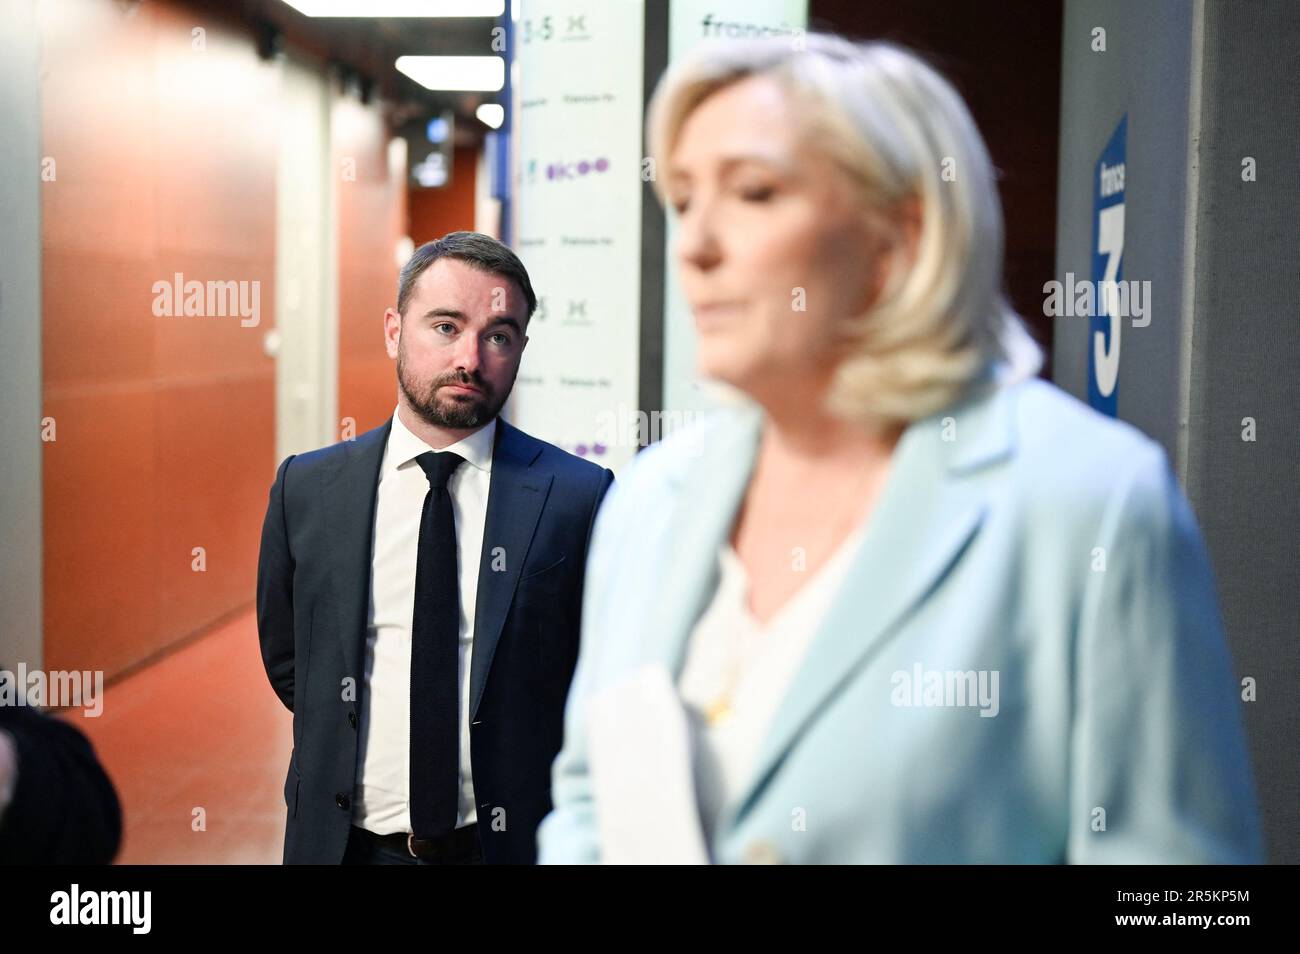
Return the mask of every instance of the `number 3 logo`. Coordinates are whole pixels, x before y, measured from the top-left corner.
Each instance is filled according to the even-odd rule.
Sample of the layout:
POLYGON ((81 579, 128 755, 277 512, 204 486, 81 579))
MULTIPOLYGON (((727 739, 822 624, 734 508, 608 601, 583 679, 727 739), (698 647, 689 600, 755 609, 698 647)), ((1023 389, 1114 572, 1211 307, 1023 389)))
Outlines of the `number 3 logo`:
POLYGON ((1109 335, 1105 335, 1099 330, 1093 333, 1093 360, 1097 388, 1102 397, 1108 397, 1114 392, 1119 368, 1121 321, 1119 313, 1117 279, 1122 258, 1124 240, 1125 204, 1121 202, 1100 210, 1098 216, 1098 246, 1095 252, 1106 257, 1102 288, 1098 290, 1097 300, 1104 316, 1109 316, 1109 335))

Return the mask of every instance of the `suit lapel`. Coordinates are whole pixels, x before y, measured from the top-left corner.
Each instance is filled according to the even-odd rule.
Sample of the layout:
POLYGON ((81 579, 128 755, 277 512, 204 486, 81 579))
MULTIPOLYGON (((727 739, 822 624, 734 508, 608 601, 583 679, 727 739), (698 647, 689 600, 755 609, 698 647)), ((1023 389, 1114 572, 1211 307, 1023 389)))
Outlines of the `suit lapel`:
MULTIPOLYGON (((745 783, 726 809, 719 831, 725 831, 740 819, 801 733, 835 692, 897 630, 899 621, 941 583, 977 534, 988 509, 984 483, 971 475, 1011 451, 1010 399, 1004 390, 992 396, 976 397, 957 408, 910 425, 896 447, 890 473, 850 567, 778 709, 745 783), (952 440, 944 440, 944 422, 953 420, 952 440)), ((686 642, 704 602, 716 588, 716 551, 731 525, 752 465, 752 449, 737 488, 738 465, 698 506, 725 509, 725 515, 709 518, 687 503, 686 512, 708 522, 692 540, 708 557, 712 570, 697 594, 682 572, 674 573, 679 593, 691 599, 691 618, 675 617, 681 642, 670 656, 672 671, 679 674, 686 642)), ((757 449, 757 427, 740 442, 741 447, 757 449)), ((690 575, 702 576, 698 559, 690 575)))
POLYGON ((471 720, 476 715, 492 660, 519 579, 522 563, 530 545, 554 476, 531 466, 540 453, 542 445, 498 418, 477 591, 473 645, 471 657, 470 706, 471 720), (496 570, 501 563, 497 556, 504 557, 504 569, 496 570))
POLYGON ((372 543, 379 473, 392 421, 391 417, 386 423, 345 444, 344 455, 331 467, 321 473, 325 517, 330 521, 332 544, 330 558, 332 582, 347 673, 356 679, 360 688, 370 589, 372 543))
POLYGON ((651 614, 643 622, 641 636, 647 659, 662 662, 675 674, 681 670, 690 633, 718 583, 718 549, 729 535, 754 466, 761 430, 761 413, 756 406, 745 405, 715 434, 712 430, 685 438, 697 441, 694 447, 685 449, 692 465, 672 477, 673 512, 665 517, 672 530, 662 564, 666 569, 662 592, 651 614))
POLYGON ((944 486, 937 475, 932 452, 917 433, 912 433, 905 444, 900 442, 887 485, 869 519, 867 530, 807 653, 770 723, 772 728, 760 748, 746 783, 730 806, 724 825, 739 817, 810 721, 864 660, 896 631, 899 620, 940 582, 978 530, 984 515, 984 501, 967 486, 944 486))
POLYGON ((1012 452, 1012 401, 1006 389, 976 397, 954 409, 912 424, 899 441, 888 479, 851 565, 778 709, 745 784, 727 807, 720 832, 734 825, 752 805, 775 768, 830 697, 899 629, 899 622, 945 578, 977 534, 988 510, 987 484, 974 476, 978 470, 1012 452))

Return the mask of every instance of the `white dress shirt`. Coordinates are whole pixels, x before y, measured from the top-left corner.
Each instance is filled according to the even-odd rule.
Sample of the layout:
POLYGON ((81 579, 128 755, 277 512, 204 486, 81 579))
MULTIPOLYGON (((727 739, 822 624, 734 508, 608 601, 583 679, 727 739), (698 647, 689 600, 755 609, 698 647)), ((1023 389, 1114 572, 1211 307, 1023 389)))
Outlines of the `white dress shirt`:
POLYGON ((779 706, 812 641, 865 532, 865 522, 858 525, 830 557, 765 624, 755 619, 748 609, 749 582, 740 557, 725 539, 719 551, 720 577, 714 596, 692 631, 678 686, 694 735, 695 790, 703 833, 710 843, 726 807, 743 784, 779 706), (725 693, 730 699, 730 714, 716 725, 710 725, 706 715, 711 705, 725 693))
MULTIPOLYGON (((363 692, 360 696, 359 743, 353 823, 378 834, 411 831, 409 804, 410 688, 411 637, 419 534, 424 499, 429 490, 428 477, 414 458, 433 449, 405 427, 395 410, 380 470, 374 528, 363 692)), ((440 450, 457 453, 465 459, 448 480, 455 524, 459 586, 460 786, 457 828, 476 821, 471 765, 469 723, 469 683, 480 558, 487 510, 496 422, 495 418, 475 433, 440 450)))

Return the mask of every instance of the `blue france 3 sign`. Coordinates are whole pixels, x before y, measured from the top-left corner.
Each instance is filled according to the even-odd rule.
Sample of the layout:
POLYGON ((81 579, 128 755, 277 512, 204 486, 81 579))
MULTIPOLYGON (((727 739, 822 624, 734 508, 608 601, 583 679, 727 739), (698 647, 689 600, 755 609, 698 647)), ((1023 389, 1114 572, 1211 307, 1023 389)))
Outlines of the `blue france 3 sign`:
POLYGON ((1127 113, 1121 119, 1099 158, 1094 179, 1094 210, 1092 230, 1092 256, 1091 279, 1096 290, 1094 314, 1090 317, 1088 396, 1090 406, 1113 417, 1117 412, 1118 380, 1122 310, 1118 305, 1116 288, 1122 279, 1125 221, 1125 164, 1127 113))

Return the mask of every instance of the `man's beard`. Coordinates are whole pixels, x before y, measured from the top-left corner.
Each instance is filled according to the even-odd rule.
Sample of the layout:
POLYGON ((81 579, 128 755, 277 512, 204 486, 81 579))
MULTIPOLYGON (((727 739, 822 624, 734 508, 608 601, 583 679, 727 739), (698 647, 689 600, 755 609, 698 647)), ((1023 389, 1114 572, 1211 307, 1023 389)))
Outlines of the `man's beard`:
POLYGON ((439 376, 424 389, 408 377, 405 361, 405 349, 399 344, 397 371, 399 386, 409 405, 421 419, 431 426, 453 429, 477 428, 484 425, 497 416, 512 390, 514 375, 500 395, 496 395, 489 384, 474 371, 472 375, 463 371, 451 371, 439 376), (439 390, 447 384, 458 384, 476 387, 482 392, 478 395, 458 394, 454 396, 440 396, 439 390))

